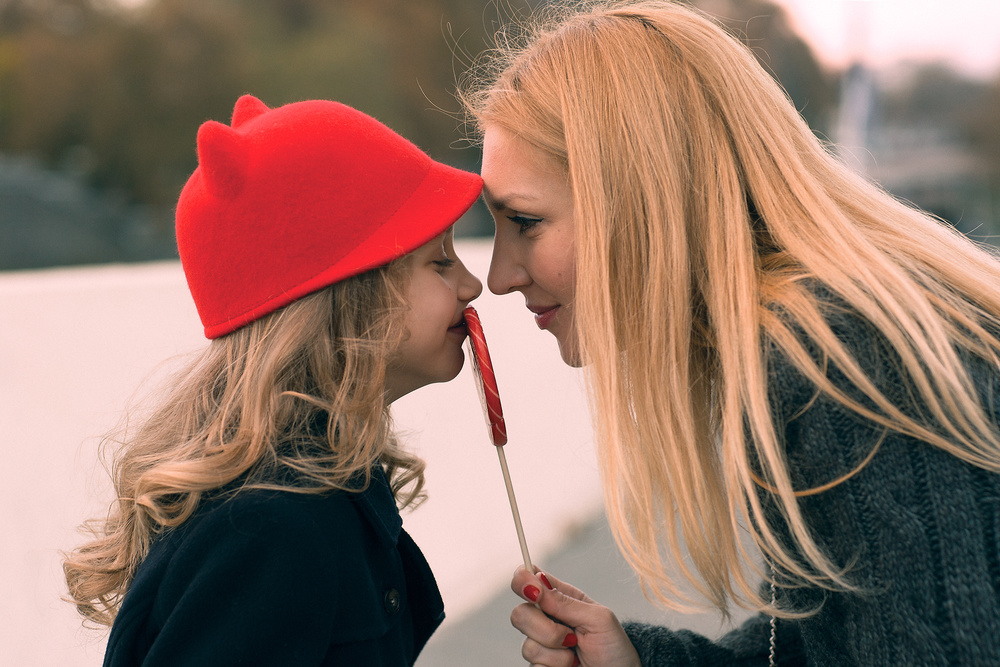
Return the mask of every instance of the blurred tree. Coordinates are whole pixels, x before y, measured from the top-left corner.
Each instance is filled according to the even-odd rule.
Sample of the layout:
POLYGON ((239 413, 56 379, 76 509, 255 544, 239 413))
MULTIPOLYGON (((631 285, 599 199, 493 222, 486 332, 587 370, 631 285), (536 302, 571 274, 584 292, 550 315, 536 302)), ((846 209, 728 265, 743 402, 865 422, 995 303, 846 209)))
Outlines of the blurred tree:
POLYGON ((992 82, 970 105, 962 107, 961 122, 971 141, 971 145, 986 169, 991 188, 993 216, 1000 230, 1000 74, 992 82))
POLYGON ((893 85, 884 87, 881 103, 881 114, 890 122, 901 124, 918 123, 954 129, 958 129, 967 124, 969 108, 979 109, 983 104, 986 88, 981 82, 967 78, 941 62, 927 65, 913 65, 901 68, 893 85))
POLYGON ((47 164, 77 170, 97 187, 122 189, 131 199, 153 205, 169 205, 175 197, 178 185, 194 165, 192 128, 207 117, 227 114, 236 95, 246 89, 233 23, 224 16, 205 9, 179 8, 173 1, 158 2, 141 16, 98 9, 84 1, 40 3, 19 2, 24 28, 0 36, 0 50, 14 66, 0 70, 0 84, 5 89, 0 114, 0 150, 32 154, 47 164), (71 6, 75 17, 71 23, 57 22, 52 17, 65 12, 71 6))
MULTIPOLYGON (((449 148, 457 136, 453 92, 457 73, 468 61, 460 52, 473 56, 487 45, 487 14, 530 10, 532 3, 505 3, 502 10, 485 10, 488 0, 424 0, 417 2, 378 0, 150 0, 130 10, 110 0, 7 0, 0 8, 0 150, 33 154, 52 166, 69 165, 85 173, 93 185, 123 189, 132 199, 155 205, 169 205, 194 162, 192 129, 205 118, 227 119, 234 98, 249 91, 273 105, 310 97, 331 97, 365 110, 415 141, 440 160, 475 164, 475 153, 456 153, 449 148)), ((777 74, 806 115, 829 106, 829 85, 803 43, 792 33, 782 12, 766 1, 702 0, 701 4, 744 35, 760 58, 777 74)))
POLYGON ((795 32, 784 9, 769 0, 692 0, 691 4, 713 16, 749 47, 762 65, 783 87, 797 108, 815 132, 821 135, 828 133, 837 99, 838 76, 823 69, 806 42, 795 32))
MULTIPOLYGON (((159 233, 170 235, 170 210, 184 181, 196 164, 194 131, 204 119, 228 120, 235 98, 248 91, 273 106, 308 98, 335 98, 375 116, 441 160, 475 170, 479 151, 454 149, 461 136, 459 106, 453 95, 457 78, 489 43, 496 28, 546 0, 262 0, 151 0, 125 5, 116 0, 0 0, 0 153, 25 155, 126 200, 162 210, 159 233)), ((814 128, 823 129, 832 97, 830 82, 800 38, 793 34, 783 12, 766 0, 698 0, 694 3, 722 18, 735 32, 742 34, 761 60, 779 78, 814 128)))
MULTIPOLYGON (((961 208, 980 208, 984 233, 992 236, 991 241, 997 243, 996 233, 1000 233, 1000 76, 989 83, 965 77, 942 63, 905 67, 892 86, 884 88, 880 103, 880 113, 884 126, 924 133, 923 149, 926 156, 933 141, 948 142, 969 158, 970 164, 961 179, 949 186, 950 190, 972 190, 975 194, 965 194, 961 208)), ((937 170, 939 182, 945 180, 944 165, 940 161, 926 165, 928 169, 937 170)), ((961 215, 957 212, 951 217, 944 215, 946 219, 954 220, 961 215)), ((920 205, 926 204, 913 198, 920 205)))
POLYGON ((8 0, 0 9, 0 151, 34 154, 52 167, 70 163, 83 170, 96 186, 121 188, 137 201, 168 206, 194 164, 193 129, 206 118, 227 119, 237 95, 251 91, 272 106, 315 96, 337 99, 371 113, 422 146, 440 160, 475 163, 475 156, 458 156, 448 149, 456 131, 454 119, 434 107, 450 105, 455 112, 453 56, 443 32, 448 24, 474 25, 475 5, 457 0, 432 0, 416 3, 352 0, 333 3, 317 0, 152 0, 130 11, 110 2, 98 4, 84 0, 8 0))

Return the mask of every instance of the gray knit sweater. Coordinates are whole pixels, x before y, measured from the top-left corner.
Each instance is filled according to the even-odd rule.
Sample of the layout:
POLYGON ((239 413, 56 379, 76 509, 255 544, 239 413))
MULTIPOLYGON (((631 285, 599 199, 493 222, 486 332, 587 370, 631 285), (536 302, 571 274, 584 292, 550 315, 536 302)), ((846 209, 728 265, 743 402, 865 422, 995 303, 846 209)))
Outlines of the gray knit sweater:
MULTIPOLYGON (((779 602, 790 609, 821 608, 818 613, 804 620, 777 621, 776 665, 845 666, 1000 665, 1000 476, 971 466, 935 447, 895 433, 887 437, 869 464, 857 475, 829 491, 800 499, 800 507, 818 543, 837 564, 853 564, 848 574, 862 594, 834 593, 815 588, 779 588, 779 602)), ((794 487, 809 488, 832 480, 855 468, 871 450, 882 431, 826 396, 814 400, 815 388, 772 347, 768 351, 769 387, 775 419, 783 434, 794 487)), ((693 633, 630 622, 624 626, 645 667, 676 666, 768 666, 770 619, 760 614, 715 642, 693 633)), ((878 386, 896 404, 918 412, 894 353, 869 325, 842 313, 829 317, 835 334, 846 344, 878 386)), ((966 360, 983 403, 1000 424, 1000 388, 996 371, 977 359, 966 360)), ((855 398, 869 404, 832 364, 827 376, 855 398)))

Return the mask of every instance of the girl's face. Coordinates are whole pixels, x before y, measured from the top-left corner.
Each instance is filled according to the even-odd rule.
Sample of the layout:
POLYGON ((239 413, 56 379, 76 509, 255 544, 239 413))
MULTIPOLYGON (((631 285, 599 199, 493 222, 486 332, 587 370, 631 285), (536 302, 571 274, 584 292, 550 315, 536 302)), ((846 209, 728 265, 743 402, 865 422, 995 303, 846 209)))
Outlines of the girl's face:
POLYGON ((495 241, 488 282, 491 292, 500 295, 517 290, 524 295, 526 307, 533 313, 537 325, 555 336, 564 362, 572 366, 581 365, 573 311, 575 288, 575 267, 573 194, 562 166, 552 157, 502 127, 487 125, 484 138, 482 173, 485 185, 483 196, 495 222, 495 241))
POLYGON ((463 312, 470 302, 481 294, 483 284, 466 269, 455 253, 452 228, 444 233, 409 254, 404 261, 409 262, 410 276, 406 290, 406 297, 409 308, 405 317, 407 336, 390 358, 386 373, 386 395, 390 403, 418 388, 433 383, 450 381, 459 373, 464 362, 462 344, 467 334, 463 312))

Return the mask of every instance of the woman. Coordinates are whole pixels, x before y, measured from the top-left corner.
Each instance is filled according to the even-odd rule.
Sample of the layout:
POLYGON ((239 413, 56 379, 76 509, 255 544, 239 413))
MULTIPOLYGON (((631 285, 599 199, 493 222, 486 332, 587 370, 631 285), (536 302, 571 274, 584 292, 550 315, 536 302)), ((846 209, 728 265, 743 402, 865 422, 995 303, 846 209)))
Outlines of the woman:
POLYGON ((716 643, 688 632, 618 622, 613 613, 555 577, 518 570, 511 586, 529 602, 513 610, 512 621, 525 635, 522 657, 538 665, 1000 664, 1000 397, 995 389, 1000 363, 1000 262, 941 222, 898 202, 842 165, 819 143, 778 86, 738 42, 693 9, 652 1, 599 5, 553 20, 493 62, 492 73, 466 89, 464 99, 483 141, 484 196, 497 225, 489 286, 497 294, 521 291, 539 326, 555 335, 565 362, 586 367, 594 410, 607 513, 620 548, 656 602, 685 610, 706 602, 725 613, 734 603, 761 613, 716 643), (684 595, 681 580, 693 585, 696 596, 684 595))

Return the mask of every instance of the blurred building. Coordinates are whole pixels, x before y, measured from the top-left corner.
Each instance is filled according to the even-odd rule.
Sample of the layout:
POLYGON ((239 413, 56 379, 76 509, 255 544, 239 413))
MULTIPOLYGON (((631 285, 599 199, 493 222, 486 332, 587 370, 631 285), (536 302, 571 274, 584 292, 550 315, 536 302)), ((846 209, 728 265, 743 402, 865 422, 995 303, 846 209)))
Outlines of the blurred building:
POLYGON ((993 208, 988 167, 974 150, 960 128, 938 118, 915 119, 911 116, 899 117, 887 112, 882 102, 891 72, 883 77, 860 64, 856 64, 845 72, 841 82, 841 94, 833 138, 840 155, 845 162, 896 196, 951 223, 964 233, 980 241, 1000 244, 997 216, 993 208))
POLYGON ((176 257, 173 235, 156 223, 156 214, 148 208, 126 203, 125 197, 106 191, 98 191, 83 184, 82 180, 71 174, 45 169, 28 157, 0 156, 0 271, 86 264, 143 261, 176 257))
POLYGON ((954 130, 942 127, 913 125, 905 126, 884 125, 873 137, 871 150, 876 162, 873 176, 890 192, 951 223, 970 237, 996 245, 1000 244, 996 218, 992 206, 987 170, 978 156, 971 152, 954 130))

